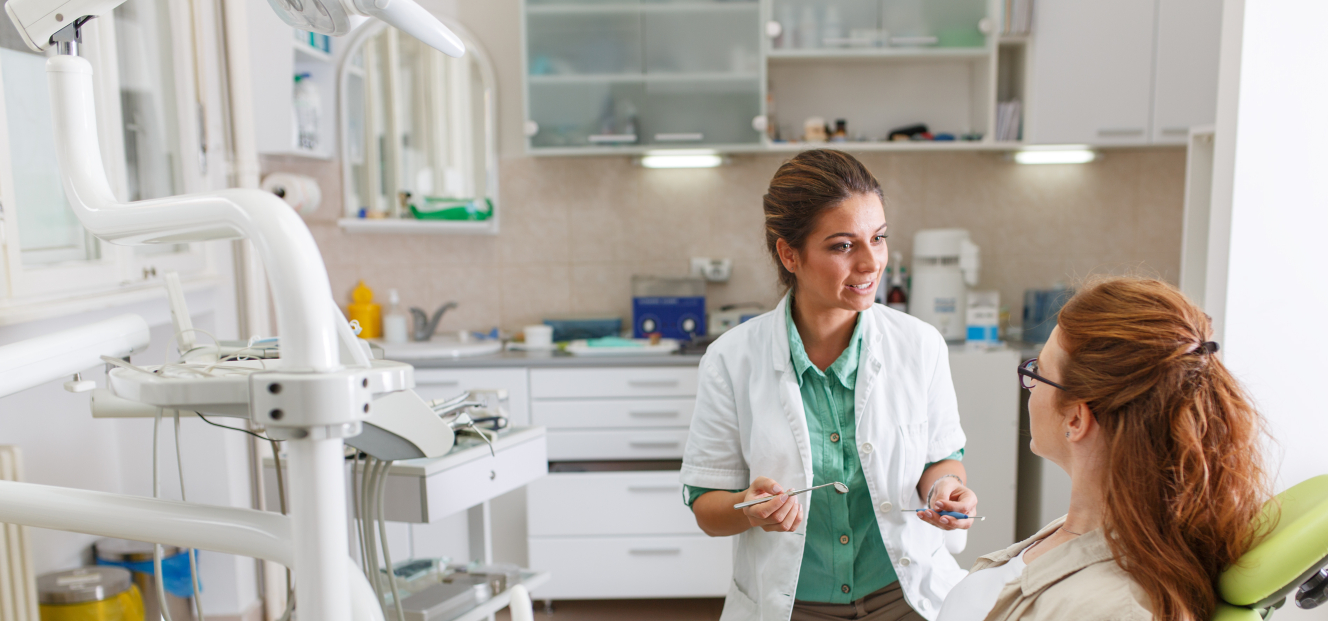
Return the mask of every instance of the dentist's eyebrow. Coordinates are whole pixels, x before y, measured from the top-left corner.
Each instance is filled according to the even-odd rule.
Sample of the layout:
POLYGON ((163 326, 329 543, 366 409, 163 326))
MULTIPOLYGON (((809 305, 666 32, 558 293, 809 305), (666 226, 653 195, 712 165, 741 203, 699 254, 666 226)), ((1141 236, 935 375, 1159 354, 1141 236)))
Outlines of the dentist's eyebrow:
MULTIPOLYGON (((846 232, 840 232, 829 235, 822 241, 826 241, 838 237, 842 237, 853 238, 856 236, 854 234, 846 232)), ((879 233, 887 228, 888 228, 888 223, 881 225, 876 231, 875 233, 879 233)))

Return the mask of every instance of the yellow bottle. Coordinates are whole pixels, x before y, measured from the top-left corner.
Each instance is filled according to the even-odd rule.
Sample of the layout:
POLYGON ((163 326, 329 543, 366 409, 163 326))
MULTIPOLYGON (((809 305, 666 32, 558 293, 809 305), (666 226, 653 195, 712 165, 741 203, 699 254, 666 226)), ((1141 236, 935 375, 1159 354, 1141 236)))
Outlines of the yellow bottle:
POLYGON ((352 292, 353 301, 348 307, 348 314, 349 320, 358 322, 362 330, 358 337, 365 339, 380 338, 382 331, 381 306, 373 302, 373 292, 361 280, 352 292))

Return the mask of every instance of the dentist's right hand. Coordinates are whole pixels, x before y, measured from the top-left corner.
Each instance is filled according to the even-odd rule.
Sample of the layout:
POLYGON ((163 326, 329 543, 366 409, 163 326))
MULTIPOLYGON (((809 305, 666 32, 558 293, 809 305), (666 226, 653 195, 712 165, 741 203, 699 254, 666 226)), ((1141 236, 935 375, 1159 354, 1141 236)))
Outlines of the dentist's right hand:
POLYGON ((777 496, 774 500, 743 508, 743 512, 753 527, 759 527, 768 532, 794 532, 805 518, 803 508, 796 497, 791 498, 783 494, 786 490, 775 481, 766 477, 758 477, 744 493, 743 502, 754 500, 769 496, 777 496))

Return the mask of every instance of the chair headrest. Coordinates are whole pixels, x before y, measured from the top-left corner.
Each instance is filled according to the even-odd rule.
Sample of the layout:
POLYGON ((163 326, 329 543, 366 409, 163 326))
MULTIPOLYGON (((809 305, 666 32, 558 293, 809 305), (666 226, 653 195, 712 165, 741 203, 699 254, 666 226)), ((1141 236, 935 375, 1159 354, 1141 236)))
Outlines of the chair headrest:
POLYGON ((1328 475, 1321 475, 1302 482, 1280 493, 1264 507, 1265 524, 1276 518, 1276 526, 1260 542, 1220 575, 1218 586, 1221 598, 1232 605, 1261 608, 1278 601, 1297 588, 1328 561, 1328 475))

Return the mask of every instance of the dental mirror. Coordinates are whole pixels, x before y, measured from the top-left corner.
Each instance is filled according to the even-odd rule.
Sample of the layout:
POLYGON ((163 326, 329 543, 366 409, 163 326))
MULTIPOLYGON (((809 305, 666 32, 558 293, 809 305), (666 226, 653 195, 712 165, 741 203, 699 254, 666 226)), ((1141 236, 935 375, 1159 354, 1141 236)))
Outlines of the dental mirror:
MULTIPOLYGON (((844 494, 848 493, 849 489, 847 485, 841 482, 833 482, 820 485, 788 492, 786 496, 790 497, 824 487, 833 486, 836 492, 840 494, 844 494)), ((778 495, 761 498, 741 503, 735 504, 734 508, 739 509, 763 503, 772 500, 778 495)))

